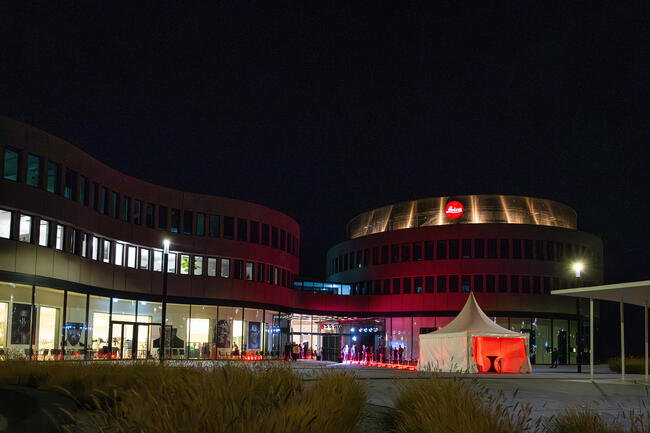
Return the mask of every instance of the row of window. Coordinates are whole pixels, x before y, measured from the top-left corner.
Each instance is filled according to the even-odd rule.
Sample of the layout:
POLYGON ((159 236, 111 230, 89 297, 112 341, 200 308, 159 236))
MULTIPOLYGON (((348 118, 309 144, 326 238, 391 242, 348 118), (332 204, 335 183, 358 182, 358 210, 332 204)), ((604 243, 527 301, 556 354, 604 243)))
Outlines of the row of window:
MULTIPOLYGON (((53 248, 105 263, 137 269, 163 272, 163 251, 134 245, 93 235, 71 227, 43 219, 39 219, 20 213, 17 220, 18 228, 17 239, 22 242, 34 243, 40 246, 53 248)), ((212 277, 243 279, 288 287, 292 287, 293 274, 287 270, 268 264, 228 258, 207 257, 179 252, 168 253, 167 269, 168 273, 178 273, 182 275, 205 275, 212 277)), ((0 238, 11 238, 13 220, 12 211, 0 209, 0 238)))
POLYGON ((429 293, 479 292, 496 293, 518 293, 549 294, 551 290, 567 287, 567 280, 548 276, 508 275, 434 275, 430 276, 407 277, 357 282, 352 284, 351 295, 389 295, 429 293))
MULTIPOLYGON (((296 236, 279 228, 248 219, 229 216, 213 215, 167 207, 132 198, 109 189, 68 168, 62 169, 62 165, 27 152, 26 157, 24 182, 28 185, 61 195, 68 199, 76 201, 103 214, 119 220, 162 230, 190 235, 216 237, 260 244, 280 249, 294 255, 298 256, 299 242, 296 236)), ((3 162, 3 178, 12 181, 21 181, 22 152, 5 147, 3 162)))
POLYGON ((541 240, 519 239, 498 239, 494 238, 484 239, 450 239, 378 246, 349 252, 341 255, 330 260, 328 264, 328 275, 357 268, 361 268, 373 265, 414 261, 431 260, 500 258, 505 259, 519 259, 561 261, 567 258, 575 258, 590 259, 592 264, 600 265, 602 260, 600 252, 582 245, 575 245, 568 243, 541 240))

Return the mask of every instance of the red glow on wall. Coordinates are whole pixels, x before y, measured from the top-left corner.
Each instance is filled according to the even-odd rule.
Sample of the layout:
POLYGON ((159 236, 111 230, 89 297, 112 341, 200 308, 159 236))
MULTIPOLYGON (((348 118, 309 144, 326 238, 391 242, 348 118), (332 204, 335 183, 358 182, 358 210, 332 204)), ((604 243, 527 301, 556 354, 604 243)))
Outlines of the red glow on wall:
POLYGON ((489 337, 473 336, 473 352, 474 360, 480 373, 520 373, 523 365, 526 360, 526 351, 524 338, 511 338, 489 337))
POLYGON ((445 210, 445 214, 448 218, 452 219, 456 219, 463 215, 464 209, 463 204, 458 201, 451 201, 446 205, 445 210))

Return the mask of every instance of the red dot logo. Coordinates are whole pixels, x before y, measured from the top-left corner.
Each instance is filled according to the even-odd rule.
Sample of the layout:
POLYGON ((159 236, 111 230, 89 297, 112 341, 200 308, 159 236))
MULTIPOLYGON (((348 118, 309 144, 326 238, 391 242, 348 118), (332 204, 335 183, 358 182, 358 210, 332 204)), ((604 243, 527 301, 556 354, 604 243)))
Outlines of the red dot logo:
POLYGON ((445 214, 448 218, 452 219, 456 219, 462 216, 464 209, 462 204, 458 201, 451 201, 446 205, 445 210, 445 214))

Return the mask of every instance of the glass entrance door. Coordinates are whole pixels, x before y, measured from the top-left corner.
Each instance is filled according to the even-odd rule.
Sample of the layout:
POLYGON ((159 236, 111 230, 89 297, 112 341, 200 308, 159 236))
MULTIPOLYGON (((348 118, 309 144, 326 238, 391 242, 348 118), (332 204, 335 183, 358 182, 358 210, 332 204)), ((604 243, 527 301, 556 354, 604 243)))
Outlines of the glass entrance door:
POLYGON ((130 322, 118 322, 112 321, 112 348, 113 352, 112 357, 114 359, 133 359, 134 335, 134 323, 130 322))

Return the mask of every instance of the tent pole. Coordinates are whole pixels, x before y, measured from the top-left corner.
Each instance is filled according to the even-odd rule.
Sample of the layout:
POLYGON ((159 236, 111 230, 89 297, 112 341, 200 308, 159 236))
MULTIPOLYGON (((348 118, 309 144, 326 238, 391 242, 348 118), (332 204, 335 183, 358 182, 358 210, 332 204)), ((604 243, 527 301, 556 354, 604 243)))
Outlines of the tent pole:
POLYGON ((593 298, 590 298, 590 377, 592 381, 594 377, 594 305, 593 298))
POLYGON ((620 308, 620 320, 621 354, 621 379, 624 380, 625 378, 625 356, 624 333, 624 304, 622 300, 619 302, 620 308))

